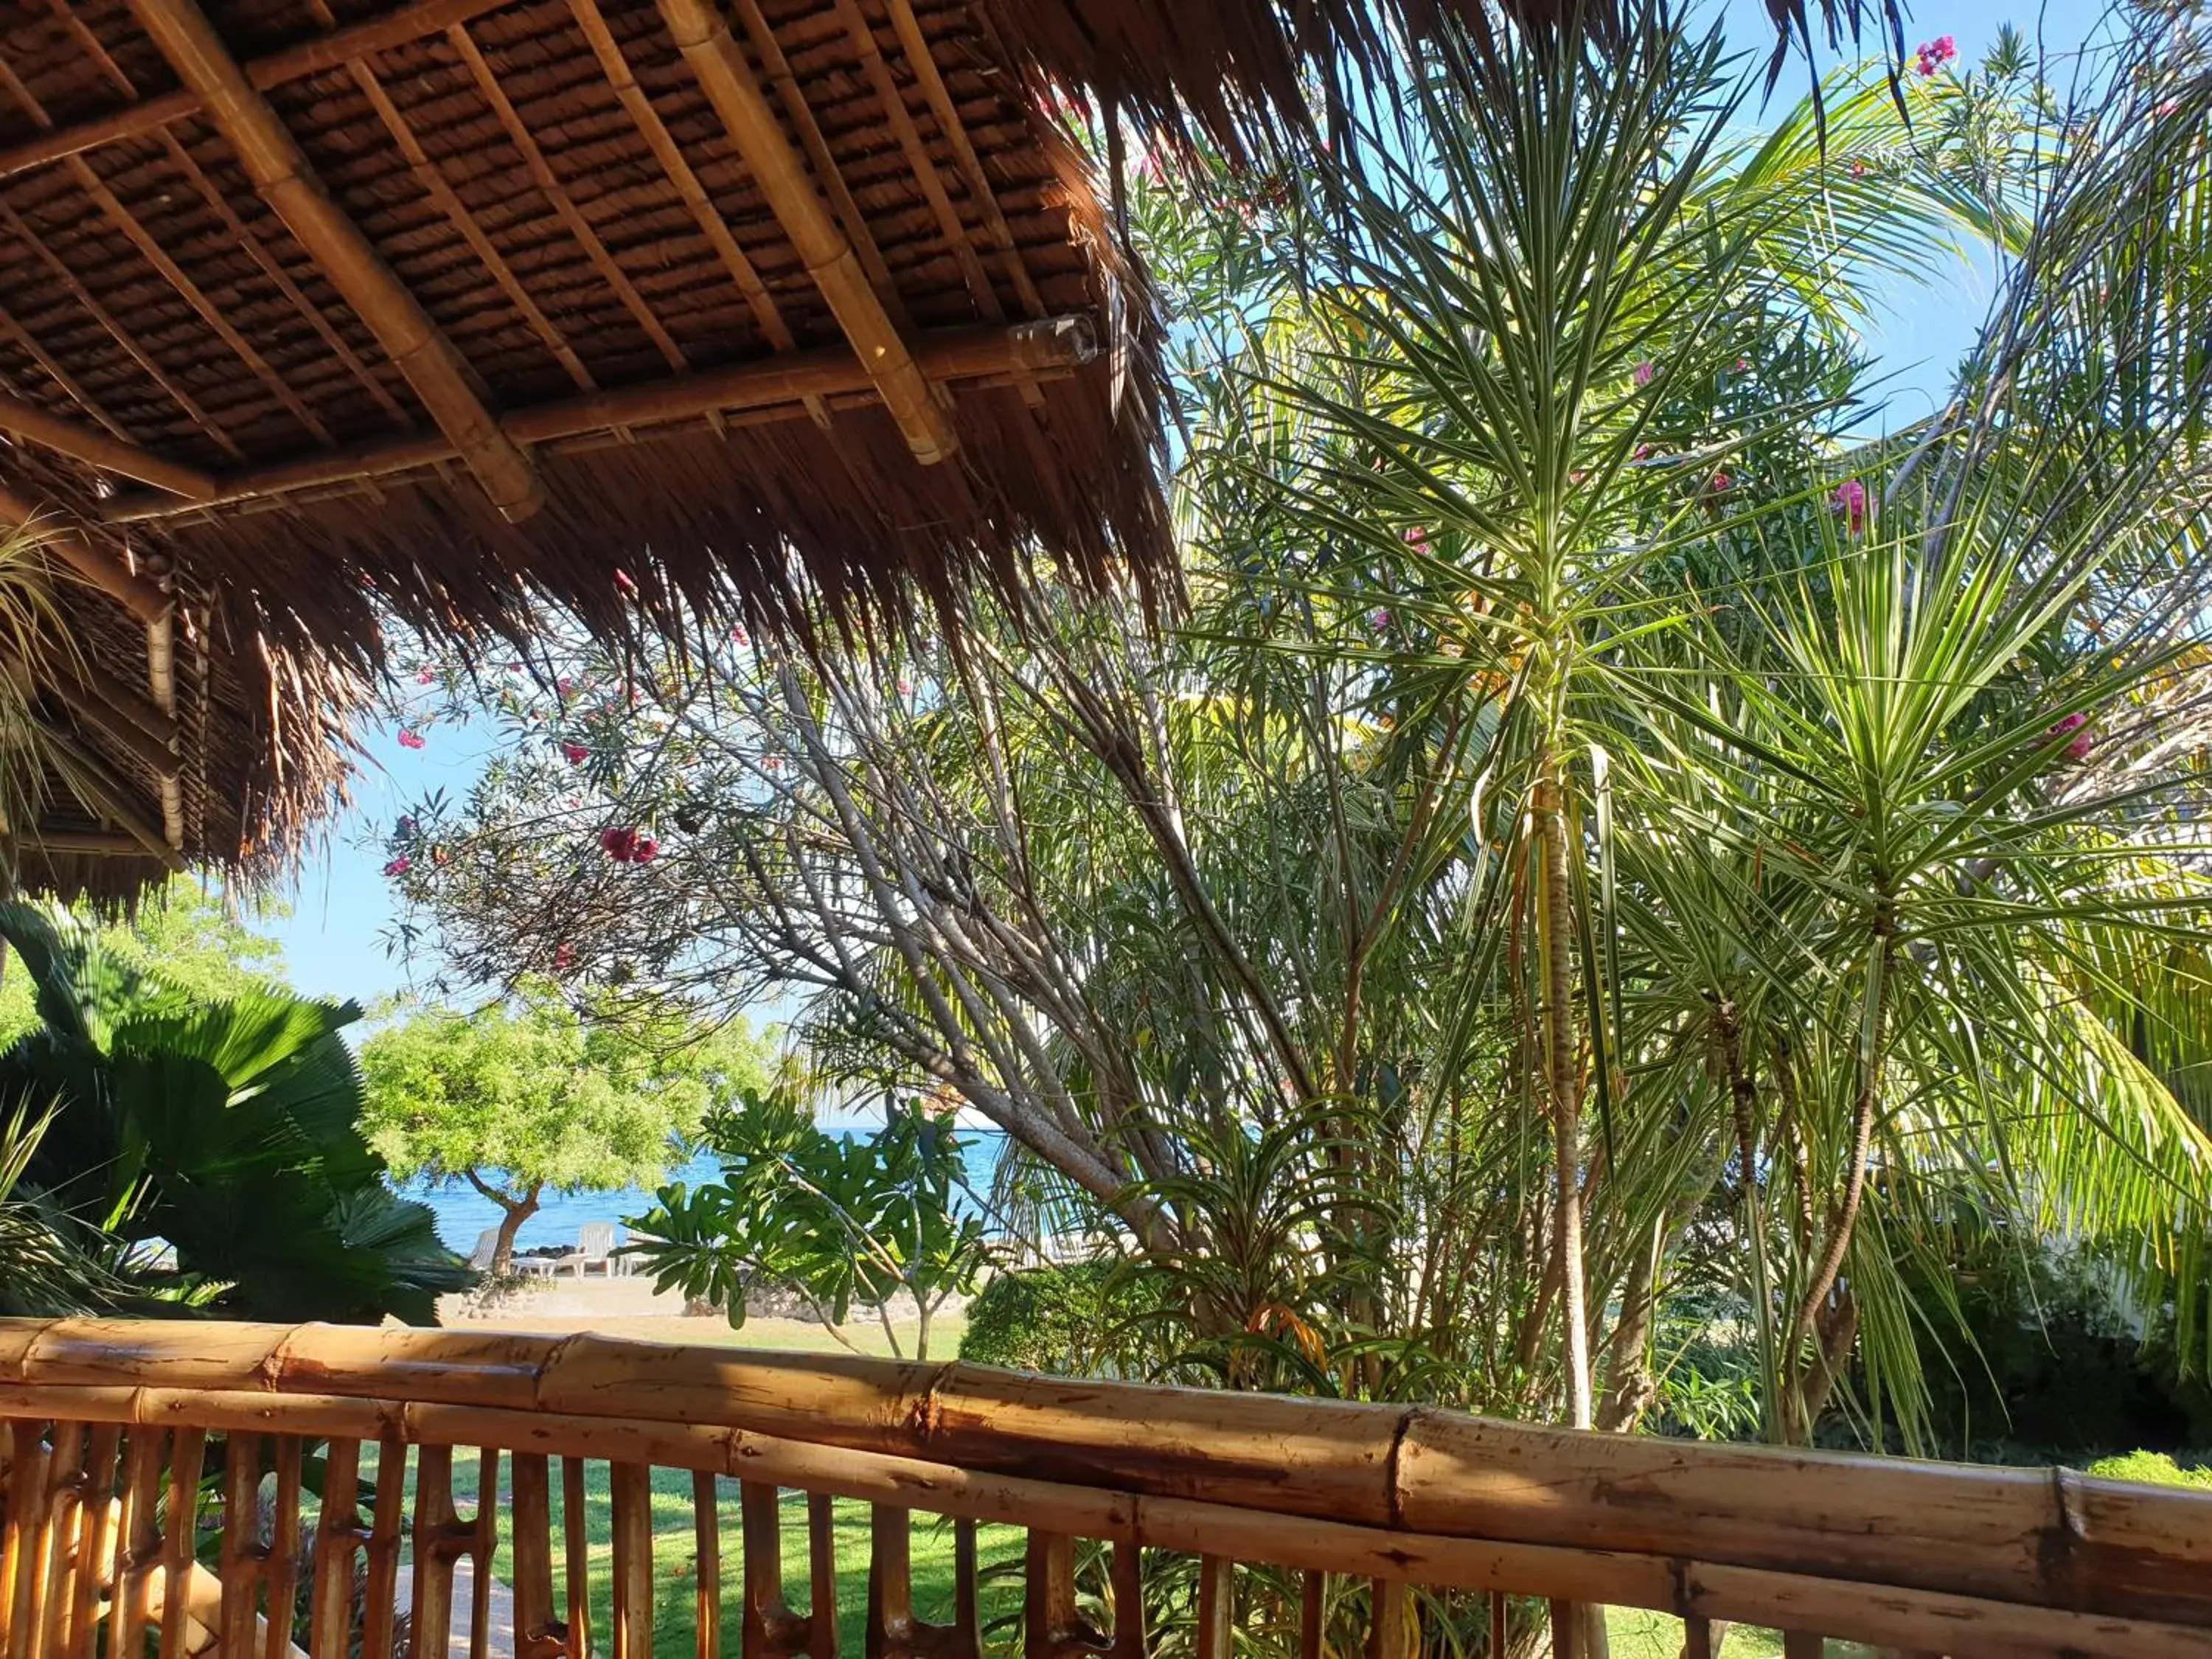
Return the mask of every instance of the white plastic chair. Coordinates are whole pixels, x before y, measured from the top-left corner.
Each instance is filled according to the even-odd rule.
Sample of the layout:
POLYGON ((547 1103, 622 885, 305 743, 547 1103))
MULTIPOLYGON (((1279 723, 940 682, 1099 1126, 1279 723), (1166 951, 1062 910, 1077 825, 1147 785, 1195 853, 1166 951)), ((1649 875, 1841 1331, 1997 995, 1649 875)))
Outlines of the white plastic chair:
POLYGON ((596 1268, 610 1279, 616 1274, 617 1264, 613 1254, 615 1241, 613 1224, 605 1221, 582 1224, 578 1236, 580 1257, 576 1265, 578 1277, 585 1276, 596 1268))

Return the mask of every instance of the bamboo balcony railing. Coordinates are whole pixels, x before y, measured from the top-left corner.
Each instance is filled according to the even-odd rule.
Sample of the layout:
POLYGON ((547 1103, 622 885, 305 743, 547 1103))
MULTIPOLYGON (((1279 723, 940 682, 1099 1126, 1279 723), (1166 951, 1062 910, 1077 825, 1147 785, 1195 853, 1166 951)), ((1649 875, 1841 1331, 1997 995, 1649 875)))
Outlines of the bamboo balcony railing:
POLYGON ((1035 1377, 986 1370, 507 1333, 179 1323, 0 1321, 0 1659, 440 1659, 464 1638, 471 1659, 652 1659, 672 1546, 656 1564, 653 1470, 690 1471, 691 1613, 677 1650, 721 1659, 725 1582, 739 1599, 740 1659, 838 1659, 834 1502, 867 1505, 866 1659, 970 1659, 989 1646, 1030 1659, 1229 1659, 1255 1607, 1288 1608, 1266 1638, 1307 1659, 1532 1651, 1577 1652, 1591 1606, 1623 1605, 1680 1614, 1690 1656, 1710 1653, 1718 1620, 1781 1628, 1792 1659, 1840 1638, 1914 1655, 2212 1656, 2212 1498, 2048 1470, 1981 1468, 1587 1434, 1487 1421, 1449 1412, 1035 1377), (978 1528, 1023 1529, 1021 1613, 1001 1641, 979 1618, 978 1528), (913 1512, 953 1520, 955 1589, 948 1624, 916 1616, 908 1540, 913 1512), (604 1462, 611 1527, 609 1606, 595 1607, 585 1492, 591 1462, 604 1462), (786 1605, 781 1500, 804 1494, 810 1611, 786 1605), (1173 1626, 1147 1632, 1142 1589, 1186 1557, 1173 1626), (495 1569, 513 1591, 513 1636, 493 1639, 486 1612, 495 1569), (473 1516, 456 1512, 455 1449, 477 1455, 473 1516), (722 1534, 722 1482, 737 1486, 737 1537, 722 1534), (472 1607, 455 1607, 456 1564, 471 1562, 472 1607), (404 1556, 412 1575, 407 1607, 394 1596, 404 1556))

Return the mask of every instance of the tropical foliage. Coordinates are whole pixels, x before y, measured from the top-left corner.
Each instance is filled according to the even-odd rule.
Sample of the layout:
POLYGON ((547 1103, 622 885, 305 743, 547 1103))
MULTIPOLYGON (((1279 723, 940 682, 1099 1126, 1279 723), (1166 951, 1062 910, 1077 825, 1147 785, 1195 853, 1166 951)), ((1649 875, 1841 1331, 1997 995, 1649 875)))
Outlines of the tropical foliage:
POLYGON ((721 1179, 694 1188, 678 1182, 660 1188, 655 1209, 629 1222, 638 1236, 629 1249, 658 1285, 722 1309, 734 1328, 744 1327, 749 1291, 784 1291, 796 1295, 823 1326, 848 1347, 854 1346, 843 1329, 856 1306, 875 1314, 894 1354, 905 1352, 890 1306, 902 1295, 912 1304, 916 1321, 913 1358, 927 1359, 932 1318, 950 1297, 970 1292, 985 1262, 983 1223, 956 1200, 966 1182, 963 1145, 948 1115, 918 1102, 890 1103, 884 1127, 866 1137, 836 1135, 817 1127, 807 1107, 791 1093, 750 1088, 716 1107, 703 1127, 701 1141, 720 1162, 721 1179))
POLYGON ((471 1276, 439 1243, 428 1209, 395 1198, 359 1127, 362 1081, 339 1032, 359 1011, 266 988, 216 1001, 191 995, 105 947, 98 935, 71 919, 17 902, 0 907, 0 930, 33 980, 41 1024, 0 1054, 0 1122, 11 1125, 0 1206, 1 1293, 14 1311, 54 1311, 89 1304, 266 1320, 434 1322, 436 1296, 466 1285, 471 1276))
POLYGON ((2204 992, 2203 514, 2206 57, 2187 25, 2143 15, 2061 109, 2012 41, 1964 75, 1932 48, 1898 88, 1852 72, 1747 139, 1747 82, 1715 40, 1653 9, 1618 41, 1572 49, 1502 31, 1408 74, 1385 126, 1305 172, 1141 169, 1129 205, 1176 311, 1185 428, 1177 480, 1189 605, 1172 629, 1113 602, 971 603, 959 645, 887 640, 845 672, 763 649, 705 612, 682 653, 555 649, 501 693, 511 748, 465 800, 424 802, 392 835, 410 937, 466 977, 548 973, 572 991, 797 997, 816 1062, 852 1088, 949 1087, 1011 1136, 999 1211, 1038 1236, 1088 1236, 1161 1297, 1120 1364, 1231 1385, 1425 1399, 1572 1421, 1928 1447, 1930 1345, 1959 1341, 1958 1239, 2062 1234, 2174 1311, 2183 1354, 2203 1354, 2204 992), (2002 297, 1936 416, 1885 435, 1854 334, 1900 268, 1932 276, 1954 242, 1996 263, 2002 297))

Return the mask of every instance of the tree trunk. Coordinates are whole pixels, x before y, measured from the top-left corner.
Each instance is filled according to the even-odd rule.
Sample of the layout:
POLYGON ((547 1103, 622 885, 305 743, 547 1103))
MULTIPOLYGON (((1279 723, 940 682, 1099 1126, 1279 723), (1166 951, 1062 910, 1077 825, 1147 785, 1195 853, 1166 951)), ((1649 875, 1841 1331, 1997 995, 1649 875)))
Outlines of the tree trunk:
POLYGON ((1554 759, 1545 758, 1532 797, 1532 826, 1538 860, 1537 929, 1542 979, 1545 1084, 1553 1120, 1555 1171, 1554 1246, 1560 1268, 1561 1309, 1571 1419, 1573 1427, 1589 1429, 1594 1422, 1583 1243, 1579 1166, 1580 1099, 1579 1047, 1571 1001, 1574 955, 1565 816, 1554 759))
POLYGON ((472 1170, 466 1173, 467 1181, 478 1193, 498 1206, 503 1212, 486 1277, 495 1278, 503 1275, 510 1269, 515 1239, 521 1225, 539 1210, 543 1182, 531 1182, 518 1196, 510 1194, 483 1181, 472 1170))

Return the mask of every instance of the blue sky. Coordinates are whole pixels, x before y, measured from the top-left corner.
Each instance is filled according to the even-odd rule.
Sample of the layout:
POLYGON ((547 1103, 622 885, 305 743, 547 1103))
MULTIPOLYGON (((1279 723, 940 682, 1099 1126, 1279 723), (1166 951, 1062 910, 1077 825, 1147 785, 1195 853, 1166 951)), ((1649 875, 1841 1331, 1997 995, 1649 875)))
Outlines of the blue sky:
MULTIPOLYGON (((376 839, 408 802, 439 787, 458 796, 470 786, 497 736, 490 728, 433 726, 421 750, 404 750, 392 726, 362 732, 366 757, 350 807, 329 830, 280 898, 290 914, 263 925, 283 943, 292 982, 309 994, 368 1000, 405 986, 406 969, 386 954, 385 936, 393 916, 376 839)), ((1924 414, 1979 322, 1991 297, 1987 266, 1961 264, 1952 279, 1931 288, 1901 283, 1867 345, 1891 377, 1893 416, 1906 421, 1924 414)), ((1966 0, 1917 15, 1906 33, 1906 47, 1945 33, 1954 37, 1964 62, 1977 61, 2008 21, 2055 55, 2072 51, 2104 17, 2102 6, 2068 0, 2039 8, 1988 0, 1966 0)), ((1771 28, 1759 0, 1729 0, 1725 14, 1730 36, 1763 52, 1771 28)), ((1776 94, 1778 100, 1794 98, 1802 85, 1802 68, 1793 64, 1776 94)))

